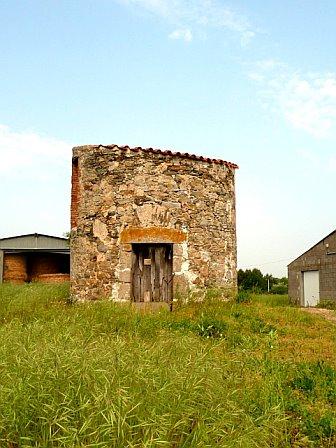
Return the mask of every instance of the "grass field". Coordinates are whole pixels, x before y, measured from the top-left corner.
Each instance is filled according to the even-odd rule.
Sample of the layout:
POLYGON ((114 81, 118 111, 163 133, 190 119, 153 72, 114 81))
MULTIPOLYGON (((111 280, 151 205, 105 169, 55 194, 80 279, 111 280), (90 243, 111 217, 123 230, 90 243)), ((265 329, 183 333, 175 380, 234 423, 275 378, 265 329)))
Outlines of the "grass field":
POLYGON ((140 315, 129 308, 103 302, 81 305, 67 304, 68 286, 23 285, 19 286, 0 285, 0 447, 231 447, 336 447, 336 325, 291 306, 285 296, 255 296, 250 304, 222 303, 190 304, 170 313, 140 315))

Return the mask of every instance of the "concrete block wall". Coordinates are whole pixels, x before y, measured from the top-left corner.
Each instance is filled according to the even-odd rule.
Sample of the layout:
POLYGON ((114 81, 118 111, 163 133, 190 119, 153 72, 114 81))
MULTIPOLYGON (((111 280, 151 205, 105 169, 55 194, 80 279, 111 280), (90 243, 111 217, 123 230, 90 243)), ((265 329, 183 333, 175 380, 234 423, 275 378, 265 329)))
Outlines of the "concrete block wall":
POLYGON ((289 296, 295 303, 303 305, 303 287, 302 276, 304 271, 318 270, 320 274, 320 300, 336 300, 336 231, 335 231, 292 262, 288 267, 289 296))

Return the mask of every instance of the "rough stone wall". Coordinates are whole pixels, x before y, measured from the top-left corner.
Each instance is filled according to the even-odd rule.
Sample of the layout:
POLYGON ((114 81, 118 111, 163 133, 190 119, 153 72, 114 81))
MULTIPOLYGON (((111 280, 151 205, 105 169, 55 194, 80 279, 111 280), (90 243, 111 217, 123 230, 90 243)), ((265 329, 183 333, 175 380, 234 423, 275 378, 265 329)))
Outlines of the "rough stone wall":
POLYGON ((144 150, 134 151, 117 147, 85 146, 72 149, 74 158, 78 162, 77 185, 73 185, 77 195, 72 195, 72 208, 77 210, 77 225, 72 227, 71 248, 71 294, 80 300, 106 297, 121 301, 130 299, 131 263, 132 242, 173 242, 174 291, 214 285, 236 288, 236 238, 234 172, 234 167, 207 161, 194 160, 182 156, 148 152, 144 150))
POLYGON ((288 267, 289 296, 296 304, 304 305, 303 300, 303 281, 302 276, 304 271, 318 270, 320 274, 320 300, 327 299, 336 300, 336 231, 335 231, 309 250, 292 262, 288 267))

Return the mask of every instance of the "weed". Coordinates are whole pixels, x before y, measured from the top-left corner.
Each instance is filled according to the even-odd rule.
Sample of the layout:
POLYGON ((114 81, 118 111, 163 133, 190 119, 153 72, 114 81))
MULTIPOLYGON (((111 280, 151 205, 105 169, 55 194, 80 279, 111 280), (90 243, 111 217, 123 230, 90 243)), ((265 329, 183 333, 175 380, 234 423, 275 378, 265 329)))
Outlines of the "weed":
POLYGON ((197 332, 200 336, 208 338, 222 338, 226 336, 227 331, 227 327, 226 323, 220 320, 215 319, 204 316, 201 320, 196 326, 197 332))
POLYGON ((311 394, 314 389, 315 385, 315 379, 307 375, 303 374, 293 379, 292 383, 291 381, 291 386, 293 389, 297 389, 302 391, 308 394, 311 394))
POLYGON ((319 302, 317 306, 318 308, 322 308, 332 310, 336 310, 336 301, 334 300, 328 299, 324 299, 319 302))
POLYGON ((265 334, 269 334, 272 332, 276 332, 276 328, 273 326, 267 323, 262 319, 258 317, 251 319, 251 330, 256 333, 265 334))
POLYGON ((250 303, 251 301, 251 293, 247 291, 242 290, 238 292, 236 296, 236 302, 239 303, 250 303))
POLYGON ((173 313, 141 314, 128 307, 105 302, 68 305, 68 285, 37 285, 0 286, 0 367, 1 377, 0 400, 0 447, 110 447, 157 448, 165 446, 190 448, 213 447, 300 447, 329 448, 336 446, 335 423, 336 369, 335 348, 335 328, 314 316, 307 316, 298 309, 289 305, 287 296, 252 296, 249 303, 224 302, 211 290, 207 301, 181 304, 173 313))

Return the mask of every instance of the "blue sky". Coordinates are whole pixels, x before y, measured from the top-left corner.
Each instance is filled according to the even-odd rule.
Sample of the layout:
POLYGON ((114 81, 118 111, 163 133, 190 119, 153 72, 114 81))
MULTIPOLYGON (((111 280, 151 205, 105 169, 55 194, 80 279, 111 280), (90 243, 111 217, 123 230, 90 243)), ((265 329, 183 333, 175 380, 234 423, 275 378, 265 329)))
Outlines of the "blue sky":
POLYGON ((221 158, 238 163, 241 169, 237 171, 237 219, 239 267, 257 267, 277 275, 285 275, 287 263, 335 228, 336 130, 336 58, 334 49, 336 40, 336 1, 286 0, 282 1, 238 0, 231 2, 220 0, 161 0, 29 1, 3 0, 0 4, 0 137, 1 215, 0 236, 37 231, 59 235, 68 230, 71 146, 80 144, 113 143, 187 151, 221 158))

